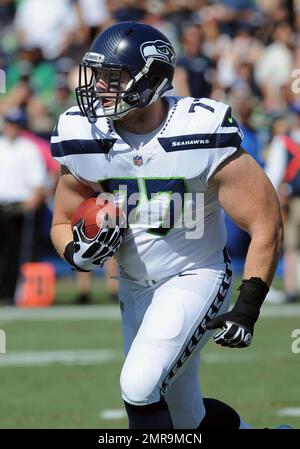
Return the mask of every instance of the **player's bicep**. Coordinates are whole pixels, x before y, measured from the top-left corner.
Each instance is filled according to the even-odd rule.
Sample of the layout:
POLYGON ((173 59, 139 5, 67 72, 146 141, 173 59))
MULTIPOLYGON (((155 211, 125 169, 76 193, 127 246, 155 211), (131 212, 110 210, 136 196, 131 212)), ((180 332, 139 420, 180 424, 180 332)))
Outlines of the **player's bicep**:
POLYGON ((61 171, 60 176, 55 195, 54 203, 53 218, 53 225, 60 224, 66 224, 71 222, 71 218, 74 211, 83 200, 90 197, 94 195, 93 190, 89 187, 79 182, 69 171, 65 166, 61 165, 61 171))
POLYGON ((210 182, 218 189, 218 196, 220 204, 237 225, 251 234, 255 232, 263 232, 268 227, 275 227, 280 223, 281 219, 280 210, 277 195, 270 181, 261 168, 249 154, 240 148, 237 152, 226 161, 219 168, 210 182))

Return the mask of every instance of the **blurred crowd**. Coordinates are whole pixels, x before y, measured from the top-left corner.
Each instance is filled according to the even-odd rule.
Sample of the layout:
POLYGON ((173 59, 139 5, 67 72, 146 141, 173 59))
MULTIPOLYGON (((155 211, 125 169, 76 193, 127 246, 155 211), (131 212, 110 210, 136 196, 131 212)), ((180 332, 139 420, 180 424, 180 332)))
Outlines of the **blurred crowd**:
MULTIPOLYGON (((177 64, 172 94, 199 97, 210 97, 230 104, 244 134, 243 146, 265 168, 278 192, 286 220, 292 215, 288 198, 300 195, 293 185, 299 165, 291 182, 287 182, 286 170, 291 160, 295 166, 296 153, 300 151, 300 0, 138 0, 16 0, 0 0, 0 106, 0 175, 5 169, 13 180, 16 163, 5 158, 5 148, 12 144, 12 126, 16 135, 25 140, 30 148, 36 148, 46 172, 28 186, 26 196, 20 194, 21 184, 12 195, 5 186, 8 181, 0 182, 0 237, 4 234, 3 219, 6 203, 17 202, 23 215, 30 210, 43 210, 43 214, 35 213, 39 218, 38 226, 45 222, 44 231, 40 229, 47 247, 47 231, 51 218, 51 203, 57 179, 58 168, 49 155, 49 137, 59 114, 76 102, 73 89, 77 86, 78 64, 97 34, 113 23, 126 20, 135 20, 152 25, 164 33, 174 45, 177 53, 177 64), (285 136, 290 136, 294 145, 293 154, 287 144, 285 136)), ((296 216, 293 231, 295 235, 288 247, 293 253, 286 263, 294 267, 293 280, 285 280, 289 298, 297 298, 296 276, 298 237, 298 226, 300 222, 300 207, 297 203, 298 212, 292 211, 296 216)), ((236 229, 228 218, 229 246, 234 257, 244 254, 248 241, 246 235, 236 229)), ((26 183, 26 169, 30 175, 35 167, 28 163, 22 166, 23 188, 26 183)), ((4 257, 0 252, 0 283, 4 257)), ((2 292, 0 285, 0 297, 9 296, 12 292, 2 292)), ((289 267, 287 277, 292 275, 289 267)))

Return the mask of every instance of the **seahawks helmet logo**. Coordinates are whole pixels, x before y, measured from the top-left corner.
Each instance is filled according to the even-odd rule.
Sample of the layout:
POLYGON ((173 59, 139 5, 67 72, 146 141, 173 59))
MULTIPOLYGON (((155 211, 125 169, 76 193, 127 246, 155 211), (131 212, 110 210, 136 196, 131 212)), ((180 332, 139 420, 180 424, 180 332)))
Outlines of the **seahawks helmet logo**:
POLYGON ((173 49, 171 45, 165 41, 159 40, 154 41, 149 41, 142 44, 140 49, 143 57, 145 61, 151 57, 155 59, 159 59, 172 65, 174 65, 175 61, 175 54, 173 49))

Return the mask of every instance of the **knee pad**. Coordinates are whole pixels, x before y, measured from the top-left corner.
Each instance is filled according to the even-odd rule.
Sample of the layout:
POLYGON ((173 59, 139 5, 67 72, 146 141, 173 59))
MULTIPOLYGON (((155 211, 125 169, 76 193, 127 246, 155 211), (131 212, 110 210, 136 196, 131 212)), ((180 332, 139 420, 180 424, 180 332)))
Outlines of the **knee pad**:
POLYGON ((184 308, 180 302, 175 302, 174 297, 169 294, 163 301, 152 304, 144 318, 142 327, 137 338, 129 352, 127 358, 123 367, 120 380, 123 399, 130 404, 137 404, 144 405, 159 401, 161 396, 160 390, 163 377, 166 376, 166 369, 169 363, 170 342, 175 342, 183 330, 184 320, 184 308), (163 318, 168 316, 168 320, 163 318))
POLYGON ((163 370, 161 366, 156 362, 154 357, 151 357, 140 354, 133 359, 133 357, 129 357, 126 361, 121 372, 120 380, 122 395, 123 399, 130 404, 137 405, 144 405, 160 401, 160 378, 161 380, 163 370))

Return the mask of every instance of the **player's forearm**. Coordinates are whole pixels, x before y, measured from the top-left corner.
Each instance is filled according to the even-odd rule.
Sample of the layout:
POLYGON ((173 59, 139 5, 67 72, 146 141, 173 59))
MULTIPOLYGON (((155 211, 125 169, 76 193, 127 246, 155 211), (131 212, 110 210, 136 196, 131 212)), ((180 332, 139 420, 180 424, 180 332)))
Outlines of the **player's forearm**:
POLYGON ((258 234, 252 234, 251 240, 247 254, 244 272, 244 279, 249 279, 252 277, 260 277, 269 287, 273 279, 276 269, 282 248, 283 231, 281 225, 278 225, 273 231, 267 230, 258 234))
POLYGON ((53 224, 51 230, 51 239, 54 246, 60 257, 64 258, 64 253, 66 246, 69 242, 73 240, 73 236, 72 229, 70 224, 53 224))
POLYGON ((236 347, 240 348, 250 346, 252 339, 254 330, 254 326, 259 317, 261 307, 269 290, 276 268, 280 254, 282 245, 282 236, 283 232, 280 218, 278 215, 278 225, 275 224, 276 220, 276 215, 273 223, 271 219, 265 226, 260 220, 254 219, 255 223, 252 222, 251 242, 247 254, 243 280, 239 288, 239 294, 235 304, 231 310, 214 318, 206 324, 206 329, 211 329, 222 328, 222 331, 215 335, 215 341, 223 346, 236 347))

